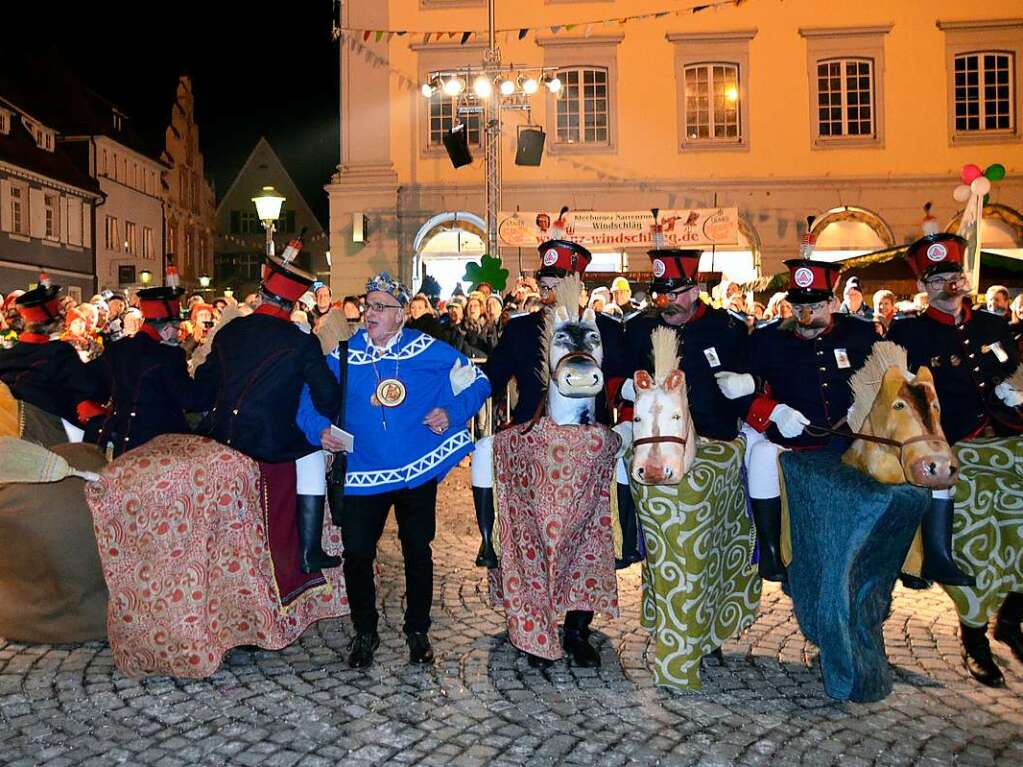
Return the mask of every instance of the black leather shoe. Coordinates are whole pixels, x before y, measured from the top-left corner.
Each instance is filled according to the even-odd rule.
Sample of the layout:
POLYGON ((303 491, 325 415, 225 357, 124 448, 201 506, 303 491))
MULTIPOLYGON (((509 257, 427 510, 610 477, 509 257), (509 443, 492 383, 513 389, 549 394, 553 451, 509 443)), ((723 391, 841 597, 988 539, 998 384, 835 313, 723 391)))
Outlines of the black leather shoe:
POLYGON ((900 573, 899 577, 902 584, 905 588, 915 590, 925 590, 931 587, 931 582, 919 577, 906 573, 900 573))
POLYGON ((407 635, 407 641, 409 648, 409 663, 415 665, 430 665, 434 663, 435 657, 428 637, 426 632, 412 632, 407 635))
POLYGON ((597 651, 580 632, 572 631, 565 631, 563 646, 575 665, 584 668, 600 667, 601 663, 600 655, 597 651))
POLYGON ((994 688, 1000 688, 1005 686, 1004 676, 994 660, 986 634, 986 627, 976 628, 960 624, 961 638, 963 646, 963 659, 966 669, 977 681, 986 686, 994 688))
POLYGON ((554 663, 549 659, 523 652, 527 657, 527 662, 531 668, 540 669, 547 669, 554 663))
POLYGON ((378 634, 375 632, 370 633, 357 633, 352 640, 349 648, 348 665, 354 669, 360 669, 369 667, 372 664, 375 650, 379 647, 380 642, 378 634))
POLYGON ((996 621, 994 631, 994 639, 1007 645, 1017 660, 1023 663, 1023 632, 1020 625, 1001 621, 996 621))

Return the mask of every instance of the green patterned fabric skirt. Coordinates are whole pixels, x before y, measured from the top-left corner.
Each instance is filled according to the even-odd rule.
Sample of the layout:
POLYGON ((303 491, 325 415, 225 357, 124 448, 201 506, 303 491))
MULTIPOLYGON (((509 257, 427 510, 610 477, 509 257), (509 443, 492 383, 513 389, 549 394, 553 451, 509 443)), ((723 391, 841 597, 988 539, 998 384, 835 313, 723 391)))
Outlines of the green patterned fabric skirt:
POLYGON ((643 567, 642 598, 642 625, 653 633, 653 667, 656 685, 693 691, 700 689, 700 659, 752 624, 759 604, 762 584, 751 561, 755 538, 754 528, 746 510, 743 476, 744 439, 726 442, 700 439, 693 466, 680 485, 646 486, 631 482, 631 489, 646 542, 647 557, 643 567))
POLYGON ((994 615, 1010 591, 1023 592, 1023 437, 978 439, 954 444, 954 451, 960 463, 960 479, 956 486, 953 548, 955 559, 969 572, 976 576, 976 587, 944 587, 954 602, 962 623, 976 627, 984 626, 994 615))

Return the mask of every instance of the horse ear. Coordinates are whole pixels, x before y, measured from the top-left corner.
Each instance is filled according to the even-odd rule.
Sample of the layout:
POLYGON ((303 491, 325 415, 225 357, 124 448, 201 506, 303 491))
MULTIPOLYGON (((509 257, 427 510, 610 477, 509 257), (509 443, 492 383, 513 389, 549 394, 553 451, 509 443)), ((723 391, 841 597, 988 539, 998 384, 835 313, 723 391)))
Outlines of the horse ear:
POLYGON ((555 317, 559 323, 563 323, 569 321, 569 316, 567 310, 563 305, 559 305, 555 312, 555 317))
POLYGON ((685 378, 684 373, 680 370, 676 369, 671 371, 665 381, 664 389, 669 392, 683 387, 685 383, 685 378))
POLYGON ((588 306, 583 312, 581 319, 585 323, 595 325, 596 323, 596 317, 595 313, 593 309, 588 306))
POLYGON ((915 377, 917 382, 921 382, 931 384, 933 387, 934 383, 933 375, 929 368, 925 366, 921 366, 918 370, 915 377))
POLYGON ((655 385, 654 380, 646 370, 639 370, 634 373, 634 385, 636 389, 645 390, 653 389, 655 385))
POLYGON ((903 371, 897 367, 888 367, 882 378, 882 389, 887 393, 890 398, 894 398, 898 396, 898 392, 902 385, 906 383, 906 378, 903 371))

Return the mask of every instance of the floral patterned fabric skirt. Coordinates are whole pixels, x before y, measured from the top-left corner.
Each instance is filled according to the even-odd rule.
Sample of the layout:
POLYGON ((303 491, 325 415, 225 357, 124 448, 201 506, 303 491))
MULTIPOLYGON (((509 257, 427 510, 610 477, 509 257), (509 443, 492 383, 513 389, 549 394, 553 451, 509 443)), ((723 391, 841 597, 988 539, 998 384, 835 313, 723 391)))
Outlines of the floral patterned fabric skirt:
MULTIPOLYGON (((128 676, 155 674, 200 678, 214 673, 228 649, 244 644, 276 650, 295 642, 314 621, 342 616, 349 612, 341 568, 305 575, 299 570, 294 500, 295 484, 293 464, 260 464, 208 438, 185 435, 163 435, 121 456, 107 466, 98 482, 87 485, 87 500, 92 511, 100 559, 110 594, 107 623, 108 635, 117 667, 128 676)), ((340 531, 331 526, 325 514, 323 546, 328 553, 340 554, 340 531)))
POLYGON ((956 486, 953 549, 955 559, 976 578, 976 587, 943 586, 955 604, 962 623, 976 627, 984 626, 995 614, 1009 592, 1023 592, 1023 437, 977 439, 956 443, 953 448, 960 465, 960 479, 956 486))
POLYGON ((558 637, 558 624, 568 610, 590 611, 612 617, 619 616, 610 500, 615 457, 621 439, 604 425, 559 426, 545 416, 531 431, 517 425, 494 436, 494 471, 498 534, 501 548, 499 567, 488 572, 492 606, 505 609, 510 642, 518 649, 553 661, 563 656, 558 637))
POLYGON ((742 473, 745 441, 741 439, 725 442, 700 438, 694 463, 679 485, 646 486, 632 481, 631 487, 648 552, 643 567, 641 624, 654 635, 651 661, 657 686, 688 690, 700 690, 700 660, 753 623, 760 601, 761 581, 751 563, 755 539, 753 524, 747 512, 742 473))

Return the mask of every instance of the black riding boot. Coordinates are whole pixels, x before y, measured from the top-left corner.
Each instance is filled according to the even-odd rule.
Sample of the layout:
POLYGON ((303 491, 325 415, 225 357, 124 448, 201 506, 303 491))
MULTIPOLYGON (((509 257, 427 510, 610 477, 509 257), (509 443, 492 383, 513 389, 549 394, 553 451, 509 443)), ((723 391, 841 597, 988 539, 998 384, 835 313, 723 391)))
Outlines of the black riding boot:
POLYGON ((588 611, 572 610, 566 613, 564 624, 564 632, 563 647, 570 656, 573 663, 580 667, 599 667, 601 663, 600 655, 588 640, 590 632, 589 625, 593 617, 593 613, 588 611))
POLYGON ((952 558, 952 532, 954 512, 954 499, 946 499, 932 498, 930 505, 923 518, 921 525, 921 530, 923 545, 923 565, 921 571, 921 577, 926 580, 934 581, 951 586, 975 586, 975 578, 961 572, 952 558))
POLYGON ((629 485, 616 482, 619 523, 622 533, 622 558, 615 560, 615 570, 626 568, 643 559, 639 550, 639 539, 640 531, 635 508, 629 485))
POLYGON ((481 543, 475 563, 477 567, 496 568, 498 564, 498 559, 493 546, 493 528, 495 520, 495 513, 493 493, 493 488, 486 488, 473 486, 472 491, 477 522, 481 537, 481 543))
POLYGON ((995 639, 1009 646, 1013 654, 1019 661, 1023 663, 1023 631, 1021 631, 1021 621, 1023 621, 1023 594, 1010 591, 998 613, 994 631, 995 639))
POLYGON ((1004 687, 1005 683, 1003 675, 992 657, 990 646, 986 634, 986 627, 975 628, 960 623, 961 640, 963 645, 963 658, 964 664, 969 673, 979 682, 984 685, 995 688, 1004 687))
POLYGON ((780 541, 781 535, 781 497, 766 499, 750 499, 759 547, 759 574, 762 579, 777 582, 784 582, 788 579, 782 562, 780 541))
POLYGON ((296 499, 296 513, 302 572, 307 573, 341 566, 341 557, 329 556, 323 551, 321 543, 324 511, 324 496, 298 495, 296 499))

